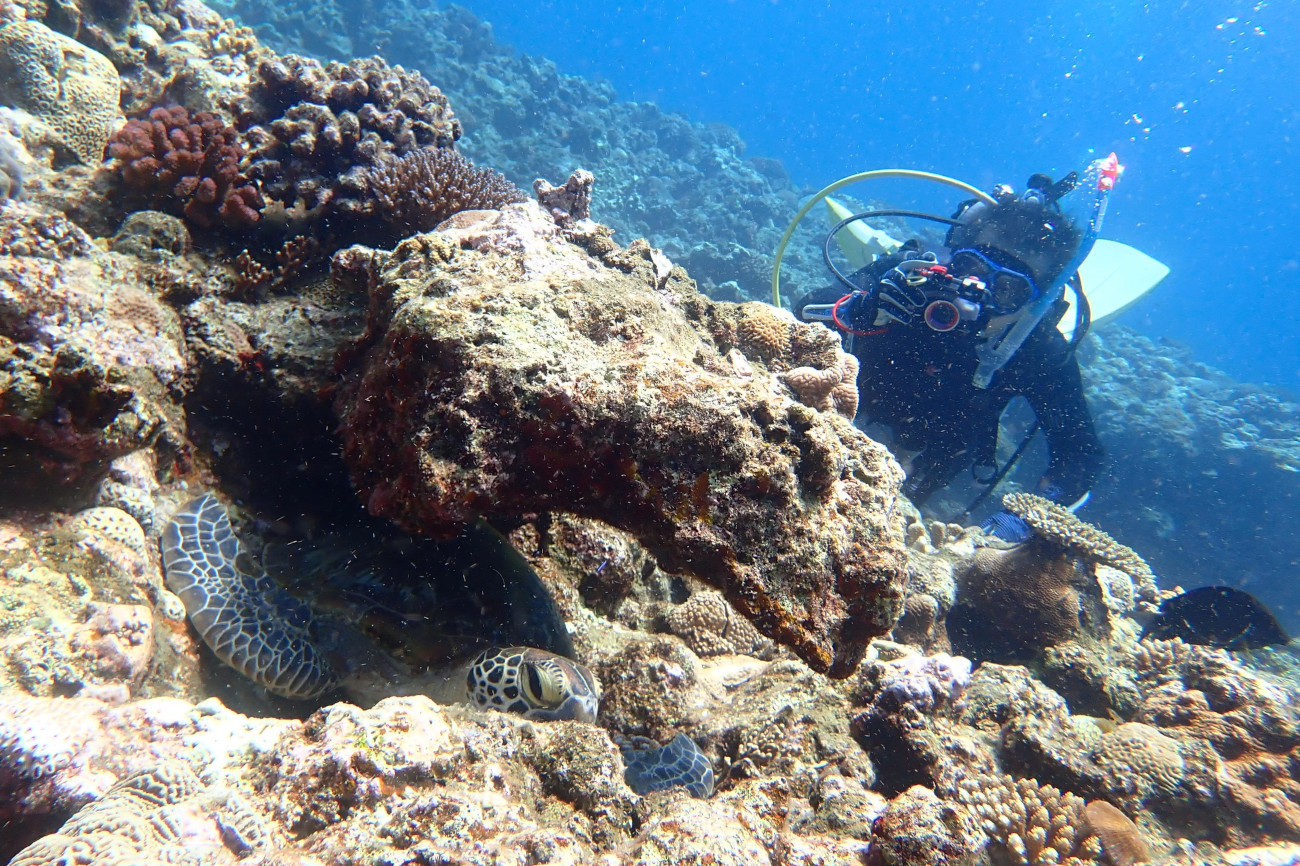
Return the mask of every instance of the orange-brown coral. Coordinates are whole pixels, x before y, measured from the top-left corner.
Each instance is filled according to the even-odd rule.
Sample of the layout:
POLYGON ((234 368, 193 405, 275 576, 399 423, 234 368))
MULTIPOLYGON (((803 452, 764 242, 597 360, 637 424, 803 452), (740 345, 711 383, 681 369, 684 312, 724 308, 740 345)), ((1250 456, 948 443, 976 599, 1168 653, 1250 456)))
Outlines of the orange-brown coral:
POLYGON ((1181 790, 1195 792, 1195 796, 1177 798, 1164 809, 1171 818, 1210 831, 1216 842, 1233 846, 1259 844, 1275 840, 1300 841, 1300 723, 1286 693, 1245 668, 1224 651, 1187 645, 1177 641, 1142 641, 1134 659, 1145 698, 1138 719, 1179 740, 1187 765, 1187 779, 1181 790))
POLYGON ((835 410, 851 420, 856 416, 859 400, 859 395, 856 382, 860 364, 855 356, 845 353, 841 353, 838 363, 828 368, 798 367, 784 374, 784 380, 801 403, 823 411, 835 410))
POLYGON ((743 350, 754 353, 767 362, 783 358, 789 354, 791 346, 790 339, 791 322, 785 319, 776 309, 767 304, 755 302, 748 302, 740 305, 740 319, 738 329, 738 334, 743 350))

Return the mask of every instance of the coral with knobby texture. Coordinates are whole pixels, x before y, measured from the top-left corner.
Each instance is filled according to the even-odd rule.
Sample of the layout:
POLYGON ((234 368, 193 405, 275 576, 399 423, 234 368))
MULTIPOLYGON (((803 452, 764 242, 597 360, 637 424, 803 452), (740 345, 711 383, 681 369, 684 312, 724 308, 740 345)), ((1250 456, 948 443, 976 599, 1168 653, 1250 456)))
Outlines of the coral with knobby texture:
POLYGON ((667 623, 669 630, 680 637, 701 657, 723 654, 761 655, 771 651, 771 643, 758 632, 750 622, 739 615, 718 591, 702 590, 695 593, 686 601, 669 613, 667 623))
POLYGON ((650 641, 639 641, 624 648, 598 667, 598 676, 605 689, 600 713, 606 724, 628 735, 646 737, 659 743, 670 739, 676 731, 695 721, 701 704, 700 662, 677 640, 669 636, 650 641))
POLYGON ((875 691, 873 701, 878 711, 889 712, 909 704, 921 713, 932 713, 939 709, 953 706, 959 701, 971 681, 971 662, 967 658, 940 653, 932 656, 911 655, 888 662, 875 662, 867 675, 873 680, 872 687, 875 691))
POLYGON ((348 182, 359 187, 354 200, 348 202, 348 213, 354 216, 380 220, 390 228, 398 239, 429 230, 456 213, 467 210, 498 209, 507 204, 526 200, 524 194, 499 173, 489 169, 476 167, 454 149, 426 147, 399 157, 391 157, 366 170, 348 182))
POLYGON ((650 248, 634 246, 597 258, 563 239, 552 219, 531 202, 452 221, 442 232, 410 238, 390 253, 372 253, 369 332, 337 401, 345 459, 371 513, 396 520, 410 530, 442 534, 480 515, 490 518, 557 510, 598 518, 634 534, 667 570, 686 571, 716 586, 765 635, 791 647, 816 669, 848 676, 870 637, 888 630, 901 604, 903 561, 897 498, 898 468, 885 450, 836 414, 817 412, 786 397, 771 374, 737 378, 714 334, 734 333, 734 308, 701 298, 680 268, 671 270, 664 292, 650 248))
POLYGON ((190 113, 182 106, 168 108, 154 108, 145 118, 129 120, 112 138, 108 148, 126 185, 141 195, 149 206, 182 214, 195 225, 205 229, 217 224, 235 228, 257 224, 264 203, 260 194, 240 170, 244 152, 237 130, 209 112, 190 113))
POLYGON ((0 551, 0 597, 5 599, 0 615, 0 690, 37 695, 74 694, 122 701, 133 695, 192 693, 198 672, 193 643, 184 632, 178 633, 156 621, 153 609, 164 597, 155 554, 145 548, 143 532, 133 519, 116 509, 93 508, 65 523, 25 527, 0 521, 0 537, 8 541, 0 551))
POLYGON ((544 179, 539 178, 534 181, 533 188, 538 204, 552 216, 558 226, 571 227, 576 223, 590 218, 590 208, 595 179, 592 173, 581 168, 572 173, 563 186, 557 187, 552 185, 544 179))
POLYGON ((967 567, 958 576, 958 598, 947 618, 948 635, 955 649, 978 659, 1001 662, 1031 660, 1043 649, 1082 637, 1101 637, 1108 633, 1108 620, 1096 579, 1076 565, 1075 559, 1050 542, 1036 539, 1006 551, 985 546, 977 551, 967 567))
POLYGON ((856 382, 860 364, 855 356, 844 353, 837 366, 819 370, 811 367, 798 367, 784 374, 783 379, 801 402, 823 411, 835 410, 851 420, 856 416, 859 398, 856 382))
POLYGON ((1019 779, 1006 775, 987 775, 959 780, 953 787, 951 798, 966 807, 975 817, 990 841, 989 857, 991 862, 1000 866, 1090 866, 1100 858, 1101 846, 1085 814, 1086 803, 1082 798, 1039 783, 1032 779, 1019 779))
POLYGON ((950 718, 962 705, 953 702, 966 693, 968 677, 973 687, 979 685, 986 664, 970 678, 963 659, 941 656, 930 661, 897 645, 890 652, 891 660, 863 665, 848 689, 852 734, 871 759, 876 775, 876 789, 894 796, 915 785, 935 786, 966 774, 988 772, 994 769, 994 757, 986 744, 979 741, 974 730, 955 724, 950 718))
POLYGON ((368 169, 424 148, 450 148, 460 136, 461 128, 441 91, 417 73, 389 66, 380 57, 322 65, 316 61, 291 55, 261 62, 250 94, 236 110, 237 122, 248 140, 248 175, 260 182, 262 194, 293 219, 315 219, 331 212, 359 207, 357 196, 365 186, 357 181, 368 169))
POLYGON ((1094 562, 1100 562, 1126 572, 1134 579, 1140 600, 1150 605, 1159 604, 1160 592, 1155 576, 1142 558, 1130 548, 1117 542, 1109 534, 1082 520, 1066 508, 1043 497, 1028 493, 1020 492, 1003 496, 1003 507, 1019 516, 1039 535, 1094 562))
POLYGON ((35 21, 17 21, 0 28, 0 100, 27 110, 50 127, 63 145, 84 165, 97 166, 103 161, 105 144, 120 118, 119 95, 121 84, 117 71, 107 58, 82 44, 35 21))
POLYGON ((1137 719, 1179 742, 1185 776, 1177 795, 1152 803, 1174 821, 1202 828, 1216 841, 1234 845, 1257 844, 1276 839, 1300 841, 1300 720, 1296 709, 1300 696, 1293 684, 1269 683, 1223 651, 1171 641, 1142 641, 1133 656, 1143 700, 1137 719))

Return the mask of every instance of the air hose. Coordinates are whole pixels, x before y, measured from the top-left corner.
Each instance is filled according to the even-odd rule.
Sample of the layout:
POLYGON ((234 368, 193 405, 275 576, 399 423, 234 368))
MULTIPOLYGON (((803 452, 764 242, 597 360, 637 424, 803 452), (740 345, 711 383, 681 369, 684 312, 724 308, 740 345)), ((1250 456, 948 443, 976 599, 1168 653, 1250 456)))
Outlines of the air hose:
POLYGON ((902 178, 919 179, 955 187, 990 205, 996 205, 996 200, 986 193, 966 183, 941 174, 907 169, 883 169, 862 172, 842 178, 823 188, 801 207, 785 231, 777 248, 771 284, 772 290, 772 302, 777 308, 781 306, 779 286, 780 268, 784 252, 797 226, 812 208, 828 196, 847 185, 861 181, 888 178, 902 178))

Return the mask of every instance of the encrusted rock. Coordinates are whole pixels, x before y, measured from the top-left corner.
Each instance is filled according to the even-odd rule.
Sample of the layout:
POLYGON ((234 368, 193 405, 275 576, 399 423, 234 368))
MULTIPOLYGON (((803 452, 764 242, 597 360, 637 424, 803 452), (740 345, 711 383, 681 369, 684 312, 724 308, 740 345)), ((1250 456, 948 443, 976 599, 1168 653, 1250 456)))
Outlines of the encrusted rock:
POLYGON ((835 414, 816 412, 783 396, 770 374, 738 380, 713 334, 728 332, 733 312, 698 295, 679 268, 668 281, 674 303, 657 290, 659 280, 647 246, 607 256, 621 265, 613 268, 559 238, 555 223, 530 203, 401 243, 390 255, 377 254, 366 351, 339 396, 343 452, 371 512, 424 532, 443 532, 478 515, 503 517, 555 509, 595 517, 634 533, 667 570, 690 572, 722 589, 730 602, 764 634, 793 648, 816 669, 848 674, 870 637, 889 629, 901 605, 902 543, 895 533, 897 466, 884 450, 835 414))

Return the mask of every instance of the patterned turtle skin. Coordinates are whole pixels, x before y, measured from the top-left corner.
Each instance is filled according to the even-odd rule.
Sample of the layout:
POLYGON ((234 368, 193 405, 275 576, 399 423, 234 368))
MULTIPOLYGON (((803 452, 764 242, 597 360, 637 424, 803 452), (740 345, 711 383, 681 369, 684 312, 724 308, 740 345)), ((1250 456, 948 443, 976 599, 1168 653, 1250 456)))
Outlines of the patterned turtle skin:
POLYGON ((519 714, 534 720, 569 720, 595 723, 602 689, 593 674, 585 667, 569 659, 543 650, 527 647, 495 647, 484 651, 474 660, 467 677, 468 700, 480 709, 491 709, 519 714))
POLYGON ((625 767, 624 779, 630 788, 642 795, 678 786, 685 787, 694 798, 708 798, 713 792, 715 781, 711 764, 693 741, 680 732, 669 744, 658 748, 623 751, 625 767))
POLYGON ((193 625, 202 639, 220 660, 280 697, 303 700, 319 697, 338 685, 333 666, 313 640, 311 610, 283 590, 254 563, 255 559, 246 553, 232 527, 226 510, 214 494, 208 493, 182 506, 162 532, 161 551, 168 588, 180 598, 193 625))

